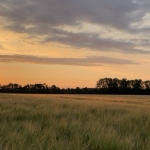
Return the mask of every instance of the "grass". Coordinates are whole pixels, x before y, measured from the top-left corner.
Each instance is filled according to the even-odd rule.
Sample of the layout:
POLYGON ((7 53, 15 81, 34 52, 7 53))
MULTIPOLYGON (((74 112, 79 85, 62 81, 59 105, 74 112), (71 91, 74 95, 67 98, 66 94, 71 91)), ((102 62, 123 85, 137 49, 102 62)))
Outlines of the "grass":
POLYGON ((0 150, 71 150, 150 150, 150 96, 134 96, 88 95, 34 95, 0 94, 0 150))

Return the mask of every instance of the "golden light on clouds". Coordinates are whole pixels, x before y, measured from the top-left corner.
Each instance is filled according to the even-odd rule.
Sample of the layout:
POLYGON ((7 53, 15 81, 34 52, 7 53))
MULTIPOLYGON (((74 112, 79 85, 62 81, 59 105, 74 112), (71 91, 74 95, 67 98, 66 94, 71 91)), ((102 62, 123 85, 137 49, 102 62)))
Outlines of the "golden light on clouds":
POLYGON ((84 0, 62 1, 61 0, 55 1, 51 0, 35 1, 31 0, 23 1, 20 3, 16 0, 12 1, 0 1, 0 71, 0 84, 6 84, 10 82, 15 82, 20 84, 35 83, 40 83, 55 84, 61 87, 74 87, 79 86, 84 87, 94 87, 96 82, 100 78, 108 77, 127 78, 131 79, 140 78, 145 80, 149 78, 150 72, 150 63, 149 59, 150 55, 150 36, 149 32, 150 18, 150 13, 149 9, 150 5, 149 1, 137 1, 129 0, 125 1, 115 0, 109 1, 98 0, 88 1, 84 0))

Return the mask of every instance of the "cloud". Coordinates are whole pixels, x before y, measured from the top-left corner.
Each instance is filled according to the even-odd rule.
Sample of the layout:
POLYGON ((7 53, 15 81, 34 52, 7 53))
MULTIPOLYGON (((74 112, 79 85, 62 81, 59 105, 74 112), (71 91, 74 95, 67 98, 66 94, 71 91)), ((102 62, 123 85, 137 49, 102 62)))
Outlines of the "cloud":
MULTIPOLYGON (((142 54, 150 54, 150 51, 146 50, 141 50, 134 48, 137 45, 132 41, 128 41, 128 42, 120 40, 116 40, 109 38, 105 38, 105 39, 100 36, 99 35, 99 34, 94 33, 88 34, 90 33, 77 33, 69 32, 61 30, 53 30, 52 35, 50 36, 45 38, 42 42, 42 43, 51 42, 56 42, 68 45, 73 46, 77 48, 88 48, 96 50, 107 51, 111 51, 127 53, 142 54)), ((140 45, 148 43, 149 40, 140 40, 141 44, 140 45)))
MULTIPOLYGON (((114 38, 102 38, 100 33, 90 33, 80 32, 74 33, 63 30, 63 27, 67 26, 76 27, 81 27, 83 23, 87 23, 94 24, 106 27, 114 28, 117 30, 134 34, 141 33, 144 35, 149 33, 150 27, 144 26, 145 22, 144 17, 150 13, 150 0, 144 0, 143 1, 137 0, 88 0, 39 0, 10 0, 0 0, 0 19, 2 20, 0 24, 3 28, 19 33, 26 33, 30 36, 47 36, 40 42, 56 42, 72 46, 79 48, 88 48, 92 50, 107 51, 113 51, 117 52, 130 53, 149 54, 150 52, 148 51, 136 49, 139 44, 131 41, 114 40, 114 38), (133 25, 136 24, 136 26, 133 25)), ((150 23, 150 17, 149 20, 150 23)))
MULTIPOLYGON (((26 29, 17 24, 12 25, 14 26, 7 26, 6 28, 10 29, 16 32, 21 32, 30 34, 31 33, 35 34, 36 35, 48 35, 42 39, 40 43, 44 44, 45 43, 51 42, 55 42, 71 46, 79 49, 82 48, 87 48, 92 50, 101 51, 108 51, 125 53, 144 54, 150 54, 150 51, 145 50, 141 50, 134 48, 138 45, 134 43, 136 42, 136 43, 140 42, 139 46, 140 45, 145 45, 149 43, 148 41, 150 40, 146 39, 142 40, 136 39, 128 41, 118 40, 117 40, 110 38, 102 38, 100 34, 96 33, 91 33, 77 32, 79 33, 69 32, 62 29, 50 28, 46 28, 48 27, 41 25, 42 26, 38 26, 38 29, 33 27, 33 28, 26 29), (51 33, 49 34, 46 33, 51 33)), ((37 36, 28 36, 31 38, 37 36)))
POLYGON ((89 22, 93 24, 101 24, 125 30, 129 30, 130 29, 129 25, 134 22, 141 21, 147 12, 149 12, 148 7, 149 5, 150 7, 150 2, 146 1, 147 0, 140 2, 141 1, 123 0, 113 0, 109 1, 99 0, 81 0, 83 1, 77 0, 70 0, 72 1, 64 0, 35 0, 37 1, 31 0, 25 0, 27 1, 19 0, 10 0, 12 1, 7 0, 3 1, 4 0, 0 0, 0 15, 8 19, 12 22, 14 22, 23 25, 31 24, 34 25, 39 25, 43 24, 49 26, 53 26, 71 25, 75 25, 75 26, 80 24, 83 22, 89 22))
POLYGON ((0 55, 0 62, 6 62, 27 63, 44 64, 48 64, 53 65, 51 64, 67 65, 84 66, 99 66, 107 64, 116 65, 124 65, 133 64, 137 64, 136 62, 129 60, 120 59, 108 57, 100 56, 94 56, 83 58, 57 58, 41 57, 29 55, 0 55))

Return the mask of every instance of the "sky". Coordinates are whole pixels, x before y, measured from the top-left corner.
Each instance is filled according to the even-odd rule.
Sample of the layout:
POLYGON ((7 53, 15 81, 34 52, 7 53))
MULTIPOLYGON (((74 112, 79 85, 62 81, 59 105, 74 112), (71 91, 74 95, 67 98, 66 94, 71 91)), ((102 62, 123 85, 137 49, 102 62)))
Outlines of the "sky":
POLYGON ((49 85, 55 85, 61 88, 90 87, 95 87, 97 81, 101 78, 120 78, 150 80, 150 0, 66 0, 0 0, 0 84, 17 83, 21 85, 39 83, 45 83, 49 85))

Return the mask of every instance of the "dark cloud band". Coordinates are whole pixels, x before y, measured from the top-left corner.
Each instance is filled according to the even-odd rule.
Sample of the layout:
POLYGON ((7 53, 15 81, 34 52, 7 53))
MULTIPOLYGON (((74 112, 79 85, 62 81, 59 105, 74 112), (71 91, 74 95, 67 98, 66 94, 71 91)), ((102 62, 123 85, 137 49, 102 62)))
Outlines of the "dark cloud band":
MULTIPOLYGON (((149 27, 134 28, 131 24, 142 22, 145 15, 149 13, 150 4, 150 0, 143 0, 142 2, 139 0, 91 0, 52 0, 15 0, 0 0, 0 19, 3 20, 0 24, 3 28, 19 33, 25 33, 31 36, 42 36, 46 37, 41 40, 42 43, 49 42, 56 42, 79 48, 88 48, 92 50, 107 51, 112 51, 124 53, 130 53, 149 54, 150 52, 148 51, 136 49, 135 47, 139 46, 138 43, 139 42, 115 40, 115 38, 107 38, 105 39, 100 36, 100 33, 91 33, 79 32, 75 33, 66 31, 62 29, 58 29, 59 27, 70 26, 74 27, 78 27, 84 23, 89 23, 117 29, 117 30, 134 34, 138 33, 142 33, 144 37, 144 35, 149 33, 150 29, 149 27)), ((144 41, 142 44, 145 45, 144 41)))
POLYGON ((0 55, 0 62, 11 62, 27 63, 44 64, 53 64, 68 65, 85 66, 99 66, 107 64, 116 65, 123 65, 132 64, 136 64, 138 63, 128 60, 118 59, 109 57, 99 56, 95 56, 84 58, 56 58, 40 57, 29 55, 0 55))

